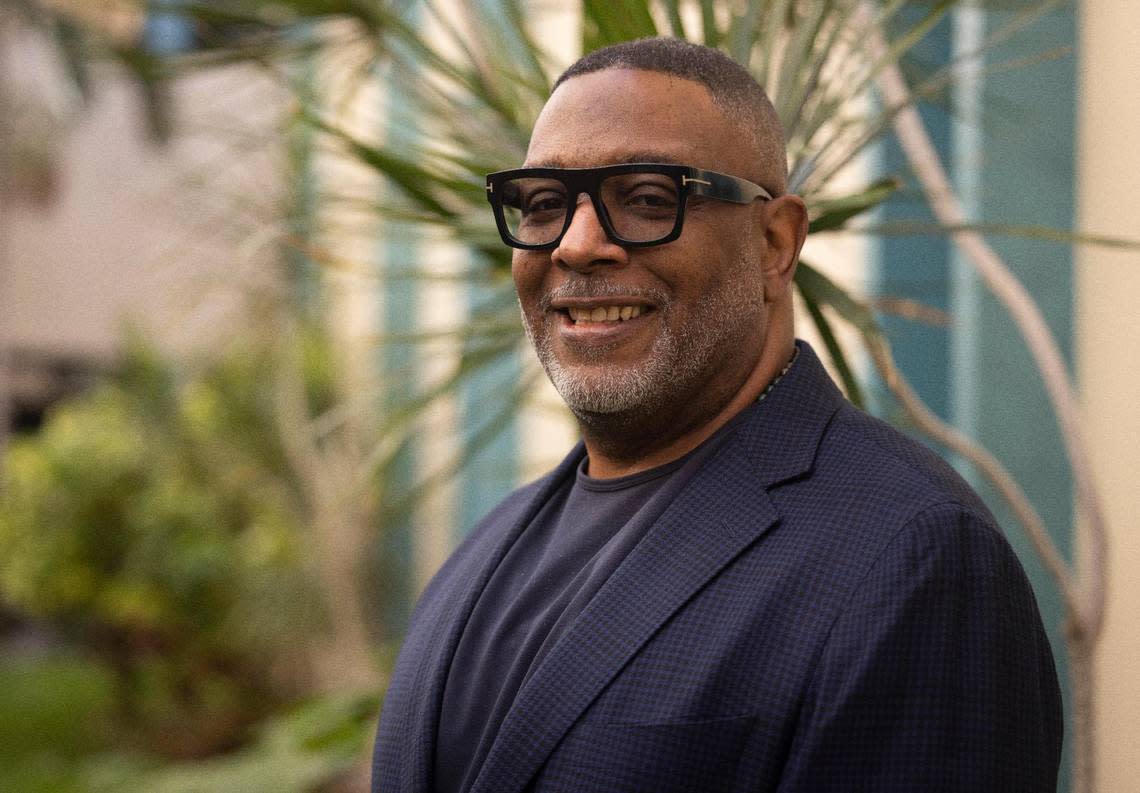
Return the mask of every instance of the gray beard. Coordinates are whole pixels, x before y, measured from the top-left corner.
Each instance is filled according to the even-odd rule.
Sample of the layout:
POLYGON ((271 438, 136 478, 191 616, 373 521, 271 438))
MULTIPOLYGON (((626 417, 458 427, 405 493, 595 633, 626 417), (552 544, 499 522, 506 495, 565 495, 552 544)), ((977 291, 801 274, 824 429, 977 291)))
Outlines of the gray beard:
MULTIPOLYGON (((605 282, 573 282, 542 299, 539 323, 553 299, 570 296, 639 296, 651 301, 662 314, 659 323, 660 331, 646 360, 634 366, 605 368, 602 372, 585 373, 573 366, 565 367, 554 352, 548 328, 535 329, 523 314, 524 328, 548 377, 570 409, 581 419, 588 415, 634 413, 644 415, 663 406, 679 395, 690 393, 707 369, 709 363, 727 341, 738 336, 739 325, 750 321, 757 310, 762 311, 763 294, 747 295, 744 289, 723 288, 704 297, 694 310, 692 322, 681 333, 675 332, 668 323, 672 306, 666 294, 648 289, 632 295, 629 290, 612 288, 605 282)), ((590 351, 599 363, 607 359, 611 349, 603 346, 590 351)))
MULTIPOLYGON (((548 377, 567 405, 576 414, 611 414, 655 407, 663 394, 660 385, 669 374, 669 361, 676 359, 677 344, 672 332, 665 329, 655 341, 649 358, 644 365, 619 369, 615 366, 599 374, 587 374, 562 365, 553 352, 549 333, 537 338, 529 324, 524 321, 527 334, 548 377)), ((598 359, 603 359, 608 348, 602 347, 596 349, 598 359)))

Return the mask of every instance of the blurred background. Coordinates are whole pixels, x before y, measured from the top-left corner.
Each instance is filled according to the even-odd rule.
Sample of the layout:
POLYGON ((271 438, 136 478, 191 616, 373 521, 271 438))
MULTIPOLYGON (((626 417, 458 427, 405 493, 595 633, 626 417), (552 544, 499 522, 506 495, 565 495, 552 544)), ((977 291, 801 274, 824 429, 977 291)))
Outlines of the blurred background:
POLYGON ((473 523, 508 491, 552 467, 576 440, 575 427, 530 354, 517 317, 508 263, 483 196, 483 174, 522 163, 530 126, 560 69, 595 46, 650 34, 680 35, 723 48, 751 69, 772 95, 789 131, 793 186, 809 201, 813 225, 800 274, 800 335, 813 340, 852 399, 916 435, 924 430, 869 351, 884 348, 934 415, 984 446, 1020 484, 1062 566, 1060 576, 971 456, 935 443, 986 497, 1030 574, 1063 677, 1070 730, 1096 739, 1084 758, 1067 742, 1060 789, 1127 791, 1140 773, 1139 671, 1140 541, 1131 527, 1139 514, 1140 206, 1132 194, 1140 163, 1140 15, 1131 0, 921 2, 426 0, 0 0, 0 791, 26 792, 361 791, 383 687, 416 595, 473 523), (1079 396, 1080 423, 1107 536, 1081 499, 1053 406, 1020 331, 951 232, 978 232, 1028 290, 1052 334, 1079 396), (901 106, 883 85, 891 75, 903 78, 966 221, 938 216, 898 135, 901 106), (1092 631, 1059 577, 1105 617, 1092 631))

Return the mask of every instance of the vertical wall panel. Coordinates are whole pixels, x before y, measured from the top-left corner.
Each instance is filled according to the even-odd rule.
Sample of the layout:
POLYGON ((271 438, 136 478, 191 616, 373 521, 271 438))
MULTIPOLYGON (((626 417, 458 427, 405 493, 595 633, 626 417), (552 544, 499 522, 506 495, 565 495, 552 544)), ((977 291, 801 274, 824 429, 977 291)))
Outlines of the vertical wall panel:
MULTIPOLYGON (((1109 530, 1108 599, 1105 628, 1097 654, 1098 789, 1104 791, 1134 791, 1140 778, 1140 673, 1136 667, 1140 652, 1140 532, 1136 531, 1140 515, 1140 407, 1140 251, 1083 247, 1077 254, 1077 327, 1079 374, 1086 429, 1109 530)), ((1080 229, 1093 233, 1140 239, 1140 202, 1137 198, 1137 178, 1140 171, 1140 63, 1135 55, 1140 44, 1140 10, 1134 0, 1089 0, 1081 5, 1078 180, 1080 229)))

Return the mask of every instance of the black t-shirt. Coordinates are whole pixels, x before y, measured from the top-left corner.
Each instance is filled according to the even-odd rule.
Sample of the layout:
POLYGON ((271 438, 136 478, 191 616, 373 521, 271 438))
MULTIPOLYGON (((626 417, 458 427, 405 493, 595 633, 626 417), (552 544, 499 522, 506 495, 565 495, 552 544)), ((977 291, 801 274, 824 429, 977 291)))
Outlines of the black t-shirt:
POLYGON ((481 594, 467 622, 453 658, 444 690, 434 764, 437 793, 460 793, 471 788, 504 719, 522 685, 618 566, 743 416, 747 409, 686 456, 654 469, 614 479, 595 479, 585 474, 586 458, 579 466, 575 476, 566 479, 507 552, 481 594))

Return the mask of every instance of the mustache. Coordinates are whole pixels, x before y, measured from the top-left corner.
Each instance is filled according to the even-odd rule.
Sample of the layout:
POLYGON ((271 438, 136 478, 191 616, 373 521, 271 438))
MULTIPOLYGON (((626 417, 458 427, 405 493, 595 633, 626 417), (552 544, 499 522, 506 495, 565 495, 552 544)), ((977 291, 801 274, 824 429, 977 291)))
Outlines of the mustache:
POLYGON ((552 303, 557 300, 569 298, 604 298, 627 297, 640 299, 659 307, 668 303, 668 296, 664 291, 649 287, 638 287, 622 286, 602 278, 586 278, 580 277, 569 281, 542 295, 539 299, 539 308, 544 312, 550 310, 552 303))

